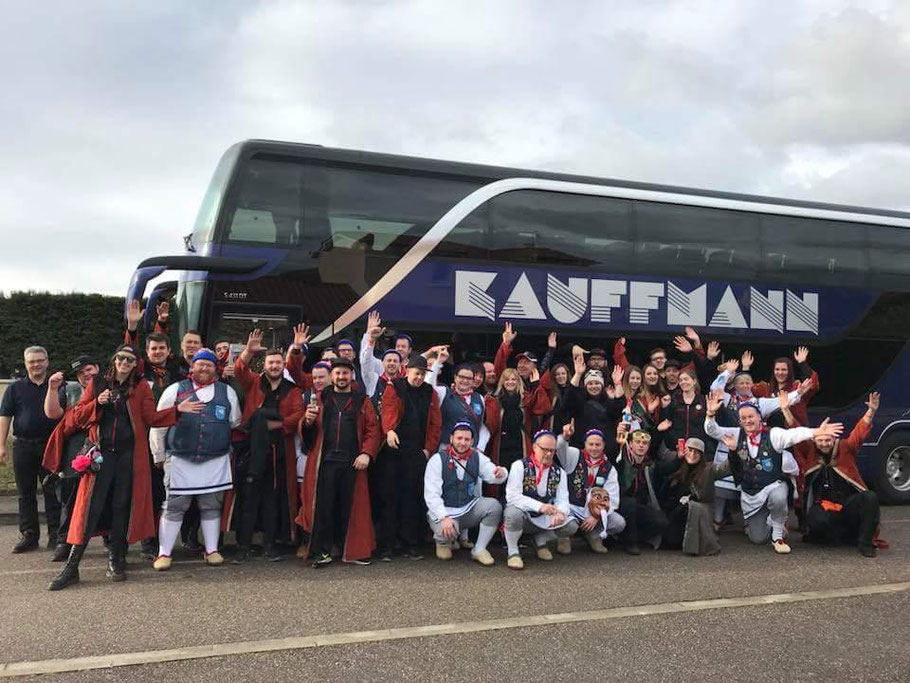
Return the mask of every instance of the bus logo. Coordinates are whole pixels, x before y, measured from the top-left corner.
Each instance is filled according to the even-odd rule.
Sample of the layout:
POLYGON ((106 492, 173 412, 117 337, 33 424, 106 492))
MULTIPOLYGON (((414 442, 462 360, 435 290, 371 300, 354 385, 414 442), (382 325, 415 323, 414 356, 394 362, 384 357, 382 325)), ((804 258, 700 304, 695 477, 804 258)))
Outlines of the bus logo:
POLYGON ((539 284, 535 287, 527 271, 522 270, 514 281, 504 282, 503 274, 495 271, 455 270, 454 315, 465 318, 481 318, 489 320, 529 320, 571 324, 588 322, 606 324, 627 321, 630 325, 653 326, 690 326, 739 330, 757 330, 819 334, 819 293, 813 291, 795 292, 789 288, 761 290, 752 285, 674 280, 641 280, 577 277, 562 277, 546 271, 544 280, 531 270, 539 284))

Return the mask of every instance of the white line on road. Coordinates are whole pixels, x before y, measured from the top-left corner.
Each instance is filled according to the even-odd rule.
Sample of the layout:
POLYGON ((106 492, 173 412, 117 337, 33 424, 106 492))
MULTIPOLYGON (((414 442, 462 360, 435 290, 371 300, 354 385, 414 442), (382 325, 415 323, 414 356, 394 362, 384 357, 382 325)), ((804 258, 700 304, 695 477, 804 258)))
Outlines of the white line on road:
POLYGON ((328 647, 463 634, 540 626, 619 619, 623 618, 730 608, 739 608, 878 595, 910 590, 910 582, 895 583, 803 592, 701 600, 612 608, 579 612, 561 613, 411 627, 249 641, 73 658, 0 664, 0 678, 61 673, 259 653, 328 647))

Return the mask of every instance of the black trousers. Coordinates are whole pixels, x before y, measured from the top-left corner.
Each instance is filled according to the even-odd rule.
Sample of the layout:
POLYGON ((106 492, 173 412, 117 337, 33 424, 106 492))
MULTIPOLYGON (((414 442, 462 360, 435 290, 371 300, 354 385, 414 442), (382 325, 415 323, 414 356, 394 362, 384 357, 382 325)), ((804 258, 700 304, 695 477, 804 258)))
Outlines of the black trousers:
POLYGON ((276 538, 288 526, 281 523, 289 517, 287 497, 286 469, 282 447, 276 447, 272 458, 267 458, 261 473, 247 476, 243 481, 240 505, 240 517, 237 533, 238 545, 248 547, 258 523, 263 535, 263 544, 267 547, 274 545, 276 538))
POLYGON ((655 509, 650 506, 641 504, 634 498, 630 496, 621 497, 618 510, 626 522, 626 526, 620 538, 625 544, 637 544, 642 540, 647 541, 658 536, 662 536, 668 525, 668 519, 663 511, 655 509))
POLYGON ((871 547, 873 538, 880 521, 880 506, 877 494, 871 491, 861 491, 851 496, 840 512, 826 511, 818 504, 813 505, 806 514, 806 523, 808 530, 804 541, 825 544, 854 544, 860 547, 871 547))
POLYGON ((380 484, 381 507, 378 540, 378 547, 384 551, 393 549, 396 538, 404 548, 412 548, 419 545, 425 518, 426 510, 423 494, 423 481, 426 464, 426 459, 422 450, 383 449, 381 456, 384 460, 379 476, 380 484))
POLYGON ((316 487, 316 500, 313 529, 311 534, 310 555, 330 554, 333 543, 338 542, 342 547, 346 536, 353 498, 354 487, 357 471, 353 467, 353 462, 324 459, 320 465, 316 487))
POLYGON ((87 540, 99 528, 108 530, 108 535, 113 548, 125 550, 127 543, 127 533, 131 511, 133 468, 133 450, 129 449, 103 451, 103 462, 100 470, 96 475, 89 508, 85 537, 87 540))
MULTIPOLYGON (((37 502, 37 487, 39 482, 44 480, 50 473, 41 466, 43 456, 47 440, 15 438, 13 444, 13 466, 18 495, 19 531, 24 535, 40 537, 40 529, 37 502)), ((57 496, 55 483, 51 481, 46 485, 42 484, 48 534, 51 541, 55 542, 60 522, 61 506, 57 496)))
POLYGON ((676 508, 667 514, 668 524, 663 534, 663 538, 662 547, 669 549, 678 550, 682 548, 688 519, 688 505, 678 505, 676 508))

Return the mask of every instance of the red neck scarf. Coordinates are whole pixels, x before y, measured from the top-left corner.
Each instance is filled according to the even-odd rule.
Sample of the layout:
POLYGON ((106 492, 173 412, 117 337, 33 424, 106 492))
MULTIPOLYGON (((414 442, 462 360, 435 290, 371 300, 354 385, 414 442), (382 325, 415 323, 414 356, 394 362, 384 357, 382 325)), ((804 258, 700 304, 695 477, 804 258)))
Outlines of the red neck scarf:
POLYGON ((211 381, 205 383, 201 383, 194 377, 192 373, 188 376, 190 377, 195 389, 203 388, 210 385, 214 384, 217 380, 217 376, 214 376, 211 381))
POLYGON ((595 477, 590 470, 598 468, 605 460, 603 454, 599 459, 595 460, 590 456, 586 449, 581 453, 582 454, 587 465, 587 481, 588 487, 593 486, 595 477))
POLYGON ((453 383, 451 387, 454 393, 458 396, 466 400, 472 395, 474 391, 473 388, 464 393, 458 391, 453 383))
POLYGON ((550 469, 551 465, 543 466, 537 458, 532 449, 532 451, 530 455, 530 459, 535 466, 536 472, 536 483, 538 487, 544 474, 550 469))
MULTIPOLYGON (((451 445, 447 445, 447 453, 451 459, 463 463, 467 461, 471 454, 472 450, 470 449, 465 453, 461 455, 458 454, 451 445)), ((450 468, 452 467, 452 463, 450 461, 450 468)))
POLYGON ((757 447, 760 444, 761 438, 764 432, 764 426, 759 431, 753 434, 747 434, 750 444, 757 447))

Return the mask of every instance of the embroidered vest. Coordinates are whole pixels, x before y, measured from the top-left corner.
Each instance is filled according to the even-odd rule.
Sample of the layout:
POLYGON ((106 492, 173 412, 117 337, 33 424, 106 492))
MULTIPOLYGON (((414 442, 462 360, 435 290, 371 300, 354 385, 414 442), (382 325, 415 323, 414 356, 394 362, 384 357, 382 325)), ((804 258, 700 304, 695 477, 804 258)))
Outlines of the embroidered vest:
MULTIPOLYGON (((735 456, 741 458, 743 465, 743 469, 741 486, 743 491, 751 495, 758 493, 765 487, 783 478, 782 464, 783 454, 775 450, 770 441, 770 430, 764 429, 761 435, 755 458, 751 458, 748 447, 748 437, 744 430, 740 430, 740 436, 735 456)), ((734 457, 732 453, 730 457, 734 457)))
MULTIPOLYGON (((524 473, 523 482, 523 494, 545 504, 554 504, 558 488, 562 475, 563 470, 555 463, 549 469, 547 480, 546 493, 543 497, 537 492, 536 473, 536 467, 530 458, 523 458, 524 473)), ((540 513, 529 513, 533 516, 539 516, 540 513)))
MULTIPOLYGON (((569 499, 572 504, 578 506, 583 506, 586 504, 588 488, 588 466, 583 453, 584 452, 580 452, 576 467, 567 481, 569 499)), ((606 484, 607 479, 613 467, 608 459, 604 458, 595 473, 594 486, 603 488, 606 484)))
MULTIPOLYGON (((226 455, 229 451, 231 443, 231 429, 230 420, 231 406, 228 397, 227 385, 218 380, 214 384, 214 398, 205 405, 205 409, 200 413, 181 413, 177 424, 169 428, 166 439, 166 451, 169 455, 198 462, 226 455)), ((198 400, 191 380, 182 380, 177 387, 178 402, 188 399, 198 400)))
POLYGON ((464 466, 464 479, 458 480, 457 470, 463 466, 449 456, 446 449, 440 449, 442 480, 442 495, 444 503, 447 508, 459 508, 466 505, 476 497, 474 493, 476 484, 479 477, 479 457, 476 449, 473 449, 464 466))

